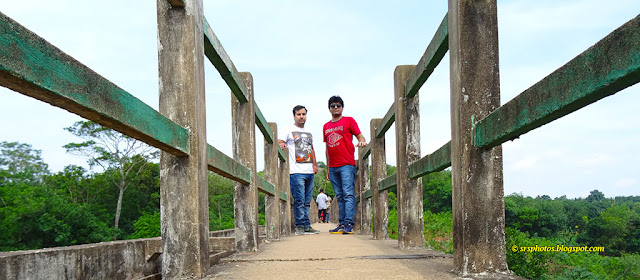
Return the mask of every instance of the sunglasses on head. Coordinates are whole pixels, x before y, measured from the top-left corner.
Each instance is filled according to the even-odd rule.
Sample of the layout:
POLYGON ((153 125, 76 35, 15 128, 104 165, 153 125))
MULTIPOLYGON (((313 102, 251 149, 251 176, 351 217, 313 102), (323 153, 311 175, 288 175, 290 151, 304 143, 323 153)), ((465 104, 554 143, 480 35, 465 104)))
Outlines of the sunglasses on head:
POLYGON ((340 108, 343 106, 340 104, 331 104, 330 107, 332 109, 336 108, 340 108))

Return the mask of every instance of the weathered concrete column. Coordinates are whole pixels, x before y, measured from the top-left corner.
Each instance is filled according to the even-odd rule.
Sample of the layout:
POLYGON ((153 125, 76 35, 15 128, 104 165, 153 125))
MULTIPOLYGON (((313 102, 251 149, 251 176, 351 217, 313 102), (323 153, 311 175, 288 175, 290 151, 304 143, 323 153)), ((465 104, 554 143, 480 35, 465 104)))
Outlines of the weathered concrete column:
MULTIPOLYGON (((290 182, 289 168, 289 164, 286 160, 284 161, 279 161, 279 167, 278 172, 279 179, 278 181, 279 189, 286 194, 287 200, 285 201, 280 200, 280 223, 280 234, 283 236, 290 236, 292 227, 291 218, 292 214, 291 207, 290 182)), ((283 149, 285 159, 288 159, 288 149, 283 149)))
POLYGON ((270 145, 266 140, 264 143, 264 151, 265 165, 264 170, 265 179, 274 185, 274 191, 275 195, 265 195, 265 214, 266 234, 268 240, 278 240, 280 235, 280 197, 279 195, 280 187, 278 183, 279 176, 278 171, 278 164, 279 160, 278 155, 277 124, 270 121, 269 126, 273 133, 274 141, 270 145))
POLYGON ((331 212, 329 222, 336 224, 339 224, 339 209, 337 200, 334 195, 334 198, 332 198, 331 205, 331 212))
MULTIPOLYGON (((359 170, 360 179, 361 187, 360 197, 361 219, 361 229, 360 233, 363 235, 369 235, 371 232, 371 198, 365 198, 365 192, 371 188, 370 179, 369 160, 370 159, 361 160, 361 170, 359 170)), ((358 151, 359 156, 361 159, 365 149, 359 146, 358 151)))
POLYGON ((309 217, 310 223, 314 224, 313 223, 318 221, 318 213, 319 211, 314 198, 313 200, 313 196, 310 202, 309 215, 309 217))
POLYGON ((372 163, 371 174, 372 203, 373 223, 373 239, 388 239, 388 191, 378 192, 378 182, 386 177, 386 156, 385 137, 376 138, 376 131, 383 119, 372 119, 370 123, 371 139, 371 159, 372 163))
POLYGON ((416 66, 410 65, 404 65, 402 66, 397 66, 394 73, 394 85, 396 108, 395 120, 396 138, 397 172, 398 212, 398 240, 400 248, 413 248, 425 246, 421 178, 415 179, 409 179, 408 164, 414 161, 420 159, 420 133, 419 96, 417 95, 411 98, 405 98, 405 83, 416 66))
POLYGON ((185 0, 186 8, 174 8, 165 0, 157 0, 159 76, 159 111, 178 124, 189 129, 189 156, 177 157, 162 151, 160 161, 162 261, 162 279, 202 278, 209 268, 209 238, 208 195, 206 151, 206 126, 203 47, 203 5, 201 0, 185 0))
POLYGON ((234 159, 251 170, 251 180, 250 184, 245 184, 234 182, 234 211, 236 243, 236 250, 241 251, 258 251, 258 197, 256 179, 257 174, 256 167, 255 120, 253 80, 251 74, 247 72, 239 72, 240 76, 247 86, 247 102, 243 103, 239 102, 235 95, 231 92, 232 122, 232 135, 233 153, 234 159))
POLYGON ((362 190, 361 184, 362 180, 361 170, 362 172, 361 160, 358 158, 355 163, 356 163, 356 176, 354 184, 354 194, 356 202, 355 207, 355 211, 353 221, 354 219, 354 231, 361 231, 361 223, 362 219, 361 218, 362 212, 361 208, 362 204, 361 190, 362 190))
POLYGON ((502 151, 500 146, 487 150, 476 149, 473 143, 473 123, 483 118, 500 106, 498 39, 496 0, 484 1, 458 0, 449 0, 449 29, 451 93, 451 130, 452 134, 451 147, 453 198, 454 265, 460 274, 491 273, 504 273, 508 271, 505 252, 503 184, 502 165, 502 151))

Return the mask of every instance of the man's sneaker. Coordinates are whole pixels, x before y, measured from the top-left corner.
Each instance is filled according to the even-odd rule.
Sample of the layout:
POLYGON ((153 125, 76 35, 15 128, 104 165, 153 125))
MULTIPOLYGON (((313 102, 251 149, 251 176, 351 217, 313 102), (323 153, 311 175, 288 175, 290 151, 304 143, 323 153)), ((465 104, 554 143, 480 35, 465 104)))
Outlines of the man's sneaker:
POLYGON ((344 228, 344 226, 342 225, 340 225, 335 228, 336 229, 329 230, 330 233, 335 234, 339 234, 343 232, 344 228))
POLYGON ((295 229, 295 235, 303 235, 305 234, 305 230, 304 227, 300 226, 297 226, 295 229))
POLYGON ((309 227, 304 229, 304 234, 319 234, 320 231, 312 228, 313 227, 309 227))
POLYGON ((354 232, 353 226, 351 225, 347 225, 344 227, 344 231, 343 229, 342 234, 353 234, 354 232))

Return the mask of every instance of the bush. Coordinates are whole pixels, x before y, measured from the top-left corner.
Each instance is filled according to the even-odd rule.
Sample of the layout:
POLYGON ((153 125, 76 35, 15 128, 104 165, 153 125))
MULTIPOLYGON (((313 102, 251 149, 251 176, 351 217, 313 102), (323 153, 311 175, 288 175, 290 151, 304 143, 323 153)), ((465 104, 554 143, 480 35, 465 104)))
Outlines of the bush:
POLYGON ((424 232, 427 247, 437 251, 441 251, 447 253, 453 253, 453 239, 452 230, 453 226, 452 221, 452 212, 443 212, 435 214, 428 210, 424 212, 424 232))

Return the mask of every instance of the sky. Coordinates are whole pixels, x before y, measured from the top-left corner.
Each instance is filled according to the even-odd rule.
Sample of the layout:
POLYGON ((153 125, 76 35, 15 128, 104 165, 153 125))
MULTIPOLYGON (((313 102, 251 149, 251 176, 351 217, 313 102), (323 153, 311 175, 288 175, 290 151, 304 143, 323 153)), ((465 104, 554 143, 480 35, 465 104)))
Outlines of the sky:
MULTIPOLYGON (((283 127, 293 123, 292 107, 302 104, 308 108, 307 126, 315 137, 314 144, 319 161, 326 161, 321 126, 331 118, 326 102, 331 95, 340 95, 345 101, 344 115, 355 117, 366 140, 370 140, 370 119, 383 118, 393 101, 393 72, 397 65, 417 64, 447 11, 447 1, 402 0, 392 1, 292 1, 204 0, 204 15, 238 70, 251 72, 254 79, 255 99, 266 119, 283 127)), ((584 197, 597 188, 608 197, 640 195, 640 169, 634 159, 640 156, 640 118, 636 108, 640 101, 640 87, 635 85, 522 136, 503 145, 505 195, 516 193, 534 197, 538 195, 584 197)), ((158 106, 158 79, 156 1, 31 0, 27 1, 1 1, 0 11, 157 110, 158 106)), ((640 2, 632 0, 498 0, 501 100, 504 104, 640 13, 640 2)), ((0 141, 28 143, 41 152, 52 173, 60 171, 69 164, 87 166, 86 159, 68 154, 61 147, 67 143, 83 141, 64 130, 81 118, 64 110, 0 87, 0 141)), ((447 55, 420 91, 421 156, 431 153, 451 139, 449 93, 449 56, 447 55)), ((212 65, 206 60, 207 142, 231 157, 231 92, 212 65)), ((387 132, 387 164, 396 165, 394 126, 387 132)), ((263 169, 263 139, 257 130, 258 171, 263 169)))

